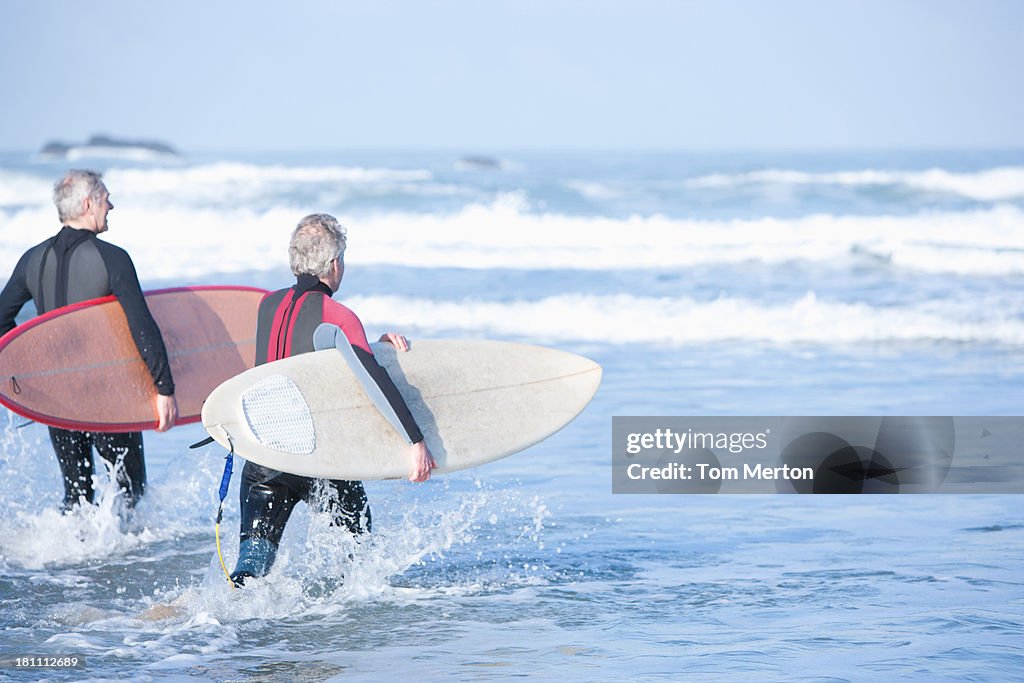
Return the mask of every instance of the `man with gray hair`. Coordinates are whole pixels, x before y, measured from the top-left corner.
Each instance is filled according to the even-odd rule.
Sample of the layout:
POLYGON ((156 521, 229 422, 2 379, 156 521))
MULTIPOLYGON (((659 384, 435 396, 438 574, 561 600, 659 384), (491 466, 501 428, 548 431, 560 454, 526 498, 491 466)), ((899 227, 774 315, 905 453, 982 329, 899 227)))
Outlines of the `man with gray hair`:
MULTIPOLYGON (((107 216, 113 206, 99 172, 73 169, 54 185, 53 198, 62 227, 56 235, 29 249, 20 259, 0 296, 0 336, 16 326, 15 319, 24 304, 32 298, 38 315, 68 305, 112 294, 116 296, 124 311, 134 342, 151 375, 157 392, 154 409, 159 431, 168 430, 177 420, 177 407, 169 362, 162 336, 147 307, 132 260, 123 249, 97 238, 108 229, 107 216)), ((64 487, 63 510, 68 511, 83 501, 94 502, 92 447, 114 467, 115 477, 130 510, 144 493, 146 477, 141 433, 92 433, 49 427, 49 434, 62 472, 64 487)))
MULTIPOLYGON (((334 217, 326 214, 312 214, 302 219, 292 234, 289 246, 289 261, 297 282, 291 287, 268 294, 260 303, 257 327, 256 365, 312 351, 314 331, 322 322, 338 325, 374 384, 366 389, 378 393, 395 413, 409 447, 409 480, 415 482, 425 482, 436 464, 412 415, 387 372, 376 362, 361 322, 352 311, 330 298, 339 288, 344 273, 345 229, 334 217)), ((331 512, 333 526, 343 526, 354 535, 370 532, 370 514, 363 485, 360 481, 329 480, 317 486, 319 480, 281 472, 246 461, 239 493, 241 513, 239 559, 230 579, 239 587, 249 578, 266 576, 272 566, 286 524, 295 505, 301 500, 331 512), (327 497, 314 495, 314 490, 325 492, 327 497)), ((408 351, 408 341, 401 335, 389 333, 379 338, 402 351, 408 351)))

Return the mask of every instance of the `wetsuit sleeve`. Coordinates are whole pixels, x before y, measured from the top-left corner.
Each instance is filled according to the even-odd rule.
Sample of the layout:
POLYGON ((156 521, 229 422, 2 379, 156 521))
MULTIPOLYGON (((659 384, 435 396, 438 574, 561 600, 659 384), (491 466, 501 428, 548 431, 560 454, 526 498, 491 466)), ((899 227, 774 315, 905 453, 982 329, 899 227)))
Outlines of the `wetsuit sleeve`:
POLYGON ((385 369, 378 364, 368 343, 362 323, 351 310, 324 296, 323 322, 338 325, 350 343, 358 359, 380 390, 398 418, 410 443, 414 444, 423 440, 423 435, 405 401, 385 369))
POLYGON ((117 298, 124 311, 134 342, 150 373, 159 394, 166 395, 173 395, 175 390, 165 345, 161 334, 146 304, 134 266, 126 251, 111 245, 103 244, 100 252, 107 267, 112 292, 117 298))
POLYGON ((23 306, 31 297, 26 278, 27 268, 30 252, 26 252, 18 262, 11 276, 0 294, 0 336, 5 334, 16 326, 15 319, 23 306))

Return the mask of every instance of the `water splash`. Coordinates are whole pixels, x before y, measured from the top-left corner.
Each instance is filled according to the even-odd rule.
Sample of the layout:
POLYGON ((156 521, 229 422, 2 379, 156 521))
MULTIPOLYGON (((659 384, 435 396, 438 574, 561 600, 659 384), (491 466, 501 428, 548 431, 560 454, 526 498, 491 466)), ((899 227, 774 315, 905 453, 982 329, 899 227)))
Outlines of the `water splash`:
MULTIPOLYGON (((271 620, 340 614, 355 604, 415 603, 442 595, 469 594, 511 587, 535 580, 545 569, 543 560, 537 560, 544 548, 545 521, 552 514, 538 495, 524 498, 517 489, 491 490, 478 480, 451 483, 451 477, 427 493, 396 483, 386 495, 372 495, 375 525, 373 533, 359 539, 332 526, 327 513, 310 513, 306 506, 298 506, 285 533, 275 566, 266 578, 248 581, 244 589, 231 589, 215 557, 211 556, 200 582, 176 590, 160 591, 142 601, 140 611, 147 620, 168 620, 180 629, 200 623, 230 623, 252 619, 271 620)), ((226 564, 231 568, 237 556, 237 520, 226 520, 222 529, 226 564)))

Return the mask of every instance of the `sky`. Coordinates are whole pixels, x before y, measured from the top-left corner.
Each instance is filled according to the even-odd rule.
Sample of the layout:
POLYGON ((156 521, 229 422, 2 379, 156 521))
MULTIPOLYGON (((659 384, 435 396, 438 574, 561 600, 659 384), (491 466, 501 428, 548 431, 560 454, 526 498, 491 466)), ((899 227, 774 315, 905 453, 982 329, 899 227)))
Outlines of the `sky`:
POLYGON ((800 149, 995 148, 1024 146, 1024 2, 995 0, 720 0, 674 1, 631 0, 345 1, 340 0, 153 3, 121 0, 0 0, 0 150, 35 150, 50 139, 82 140, 94 133, 163 140, 189 151, 379 148, 416 149, 800 149))

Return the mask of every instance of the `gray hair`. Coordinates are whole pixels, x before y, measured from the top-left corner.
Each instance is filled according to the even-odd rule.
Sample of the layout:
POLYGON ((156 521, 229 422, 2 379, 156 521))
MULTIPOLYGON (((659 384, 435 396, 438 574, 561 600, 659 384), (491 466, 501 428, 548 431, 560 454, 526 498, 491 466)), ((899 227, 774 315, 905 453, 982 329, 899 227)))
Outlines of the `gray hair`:
POLYGON ((79 218, 83 213, 83 203, 87 198, 98 199, 106 189, 101 179, 101 173, 89 170, 70 170, 63 178, 54 184, 53 199, 58 211, 59 219, 62 222, 79 218))
POLYGON ((330 271, 331 262, 336 258, 343 258, 347 243, 345 227, 333 216, 326 214, 312 214, 301 219, 292 234, 289 245, 289 262, 294 275, 308 274, 318 277, 325 277, 330 271))

